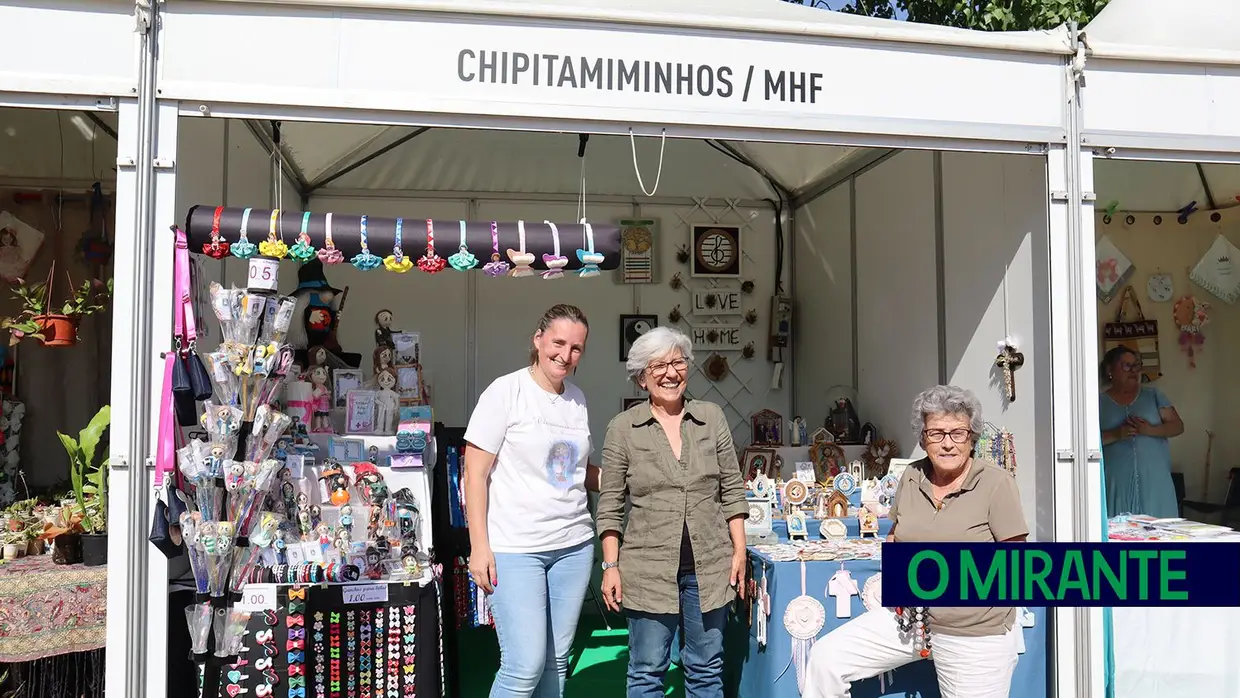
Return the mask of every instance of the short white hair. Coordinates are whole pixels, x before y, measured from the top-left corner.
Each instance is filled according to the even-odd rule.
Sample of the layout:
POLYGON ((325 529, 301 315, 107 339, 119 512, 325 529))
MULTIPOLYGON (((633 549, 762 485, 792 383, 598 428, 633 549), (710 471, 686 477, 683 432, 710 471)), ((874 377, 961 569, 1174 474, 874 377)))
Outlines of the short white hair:
POLYGON ((677 351, 688 362, 693 362, 692 344, 688 336, 679 330, 671 327, 660 326, 651 329, 637 338, 630 348, 626 368, 629 377, 636 382, 649 365, 677 351))
POLYGON ((938 385, 924 391, 914 399, 911 424, 918 440, 920 440, 925 427, 926 418, 935 415, 956 415, 968 417, 970 428, 976 435, 981 433, 984 427, 981 403, 972 391, 952 385, 938 385))

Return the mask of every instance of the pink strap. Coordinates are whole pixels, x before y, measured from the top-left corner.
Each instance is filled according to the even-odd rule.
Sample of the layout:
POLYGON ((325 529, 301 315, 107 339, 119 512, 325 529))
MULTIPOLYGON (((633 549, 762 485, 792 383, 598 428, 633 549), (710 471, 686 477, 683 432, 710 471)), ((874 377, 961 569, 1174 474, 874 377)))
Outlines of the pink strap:
POLYGON ((175 450, 176 418, 173 407, 172 386, 174 362, 180 359, 175 351, 170 351, 166 354, 159 420, 157 448, 154 475, 154 484, 157 488, 163 485, 165 472, 175 472, 175 450))
POLYGON ((181 299, 178 305, 174 310, 174 336, 183 340, 187 346, 191 344, 196 340, 196 324, 190 292, 191 288, 190 277, 190 264, 186 234, 180 229, 176 227, 176 249, 174 263, 174 293, 181 299))

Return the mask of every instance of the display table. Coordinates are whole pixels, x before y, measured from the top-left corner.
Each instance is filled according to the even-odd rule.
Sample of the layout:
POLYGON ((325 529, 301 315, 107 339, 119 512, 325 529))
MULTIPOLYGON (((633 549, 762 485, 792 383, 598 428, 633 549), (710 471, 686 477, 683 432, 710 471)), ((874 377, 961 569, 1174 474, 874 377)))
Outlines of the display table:
MULTIPOLYGON (((768 643, 759 648, 752 625, 749 629, 748 646, 740 679, 739 698, 799 698, 795 667, 789 667, 792 641, 783 625, 783 613, 789 602, 801 594, 800 566, 799 562, 778 562, 752 548, 750 553, 756 579, 761 580, 763 573, 768 577, 767 590, 771 598, 771 613, 768 624, 768 643)), ((1047 695, 1047 654, 1046 615, 1044 609, 1032 609, 1035 619, 1033 627, 1024 629, 1025 653, 1020 656, 1012 683, 1011 698, 1042 698, 1047 695)), ((875 698, 881 696, 896 698, 936 698, 940 695, 932 663, 919 661, 898 669, 881 682, 878 678, 854 684, 852 695, 856 698, 875 698)), ((822 602, 827 612, 825 626, 819 638, 851 619, 836 619, 836 598, 826 595, 828 580, 842 567, 849 571, 860 591, 870 576, 880 571, 881 562, 877 560, 852 560, 848 561, 807 561, 806 566, 806 592, 822 602)), ((854 595, 851 604, 852 618, 866 611, 860 595, 854 595)), ((780 521, 773 526, 782 541, 786 541, 786 530, 780 521)), ((857 535, 856 519, 847 519, 850 537, 857 535)), ((881 519, 880 532, 884 537, 890 528, 889 520, 881 519)), ((817 523, 809 523, 809 531, 817 531, 817 523)))
POLYGON ((0 564, 0 663, 26 662, 54 656, 103 648, 106 641, 107 566, 87 567, 80 565, 55 565, 51 553, 0 564))

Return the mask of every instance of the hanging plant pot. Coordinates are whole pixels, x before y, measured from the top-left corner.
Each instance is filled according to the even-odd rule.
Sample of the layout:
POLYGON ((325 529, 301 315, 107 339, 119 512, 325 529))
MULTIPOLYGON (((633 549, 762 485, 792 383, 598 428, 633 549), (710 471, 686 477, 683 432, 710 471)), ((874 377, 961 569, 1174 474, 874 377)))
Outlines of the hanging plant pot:
POLYGON ((77 330, 78 318, 59 314, 36 315, 33 319, 38 326, 43 337, 41 342, 44 346, 53 347, 67 347, 74 346, 77 341, 77 330))

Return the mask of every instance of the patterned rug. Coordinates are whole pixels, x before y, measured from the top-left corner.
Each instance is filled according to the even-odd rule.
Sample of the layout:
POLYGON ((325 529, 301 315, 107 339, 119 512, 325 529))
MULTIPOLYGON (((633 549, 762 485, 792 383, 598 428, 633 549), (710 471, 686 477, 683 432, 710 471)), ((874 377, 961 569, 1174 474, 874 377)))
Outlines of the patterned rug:
POLYGON ((50 553, 0 564, 0 663, 25 662, 57 655, 94 650, 104 647, 106 639, 107 566, 87 567, 80 565, 54 565, 50 553))

